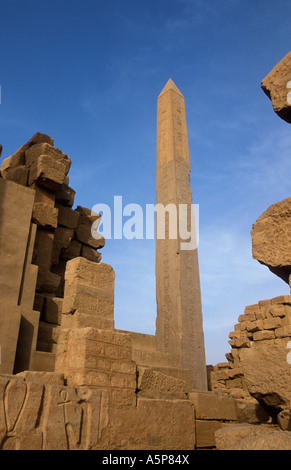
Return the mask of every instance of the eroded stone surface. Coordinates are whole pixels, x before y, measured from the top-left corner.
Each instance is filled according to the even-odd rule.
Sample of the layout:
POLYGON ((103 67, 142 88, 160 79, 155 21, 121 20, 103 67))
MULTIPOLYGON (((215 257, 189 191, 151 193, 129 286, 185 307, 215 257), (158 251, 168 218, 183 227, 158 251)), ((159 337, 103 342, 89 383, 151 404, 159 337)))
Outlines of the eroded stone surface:
POLYGON ((290 387, 291 381, 291 367, 287 362, 286 344, 283 343, 273 344, 265 344, 259 345, 250 349, 243 349, 240 354, 240 359, 247 387, 252 396, 264 403, 264 405, 270 409, 281 411, 282 409, 290 407, 291 393, 290 387))
POLYGON ((245 424, 246 425, 235 425, 223 428, 216 431, 215 436, 216 445, 218 450, 290 450, 291 446, 291 433, 281 431, 278 427, 269 425, 257 426, 245 424))
POLYGON ((273 108, 277 115, 284 120, 289 123, 291 123, 291 52, 289 52, 273 69, 265 78, 262 82, 261 86, 264 91, 271 100, 272 102, 273 108))
POLYGON ((282 278, 285 282, 289 283, 289 278, 291 271, 291 197, 270 206, 258 219, 254 225, 251 233, 252 237, 252 249, 253 257, 266 266, 275 274, 282 278))

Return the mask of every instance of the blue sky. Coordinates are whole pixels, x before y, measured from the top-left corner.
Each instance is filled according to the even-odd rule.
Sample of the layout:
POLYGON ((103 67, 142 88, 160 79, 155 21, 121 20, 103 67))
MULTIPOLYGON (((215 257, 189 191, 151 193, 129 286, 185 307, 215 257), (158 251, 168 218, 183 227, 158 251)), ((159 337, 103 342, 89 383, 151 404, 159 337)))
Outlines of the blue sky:
MULTIPOLYGON (((200 204, 200 236, 199 255, 207 362, 214 364, 225 360, 224 354, 229 351, 228 335, 246 305, 289 292, 289 287, 252 258, 250 231, 253 223, 269 205, 290 196, 291 144, 290 128, 274 114, 270 102, 260 88, 261 81, 273 67, 290 49, 291 4, 289 0, 72 0, 0 0, 0 74, 1 96, 0 115, 2 158, 6 158, 38 131, 48 134, 55 139, 55 145, 71 157, 70 185, 77 191, 75 205, 90 207, 98 203, 113 204, 113 195, 122 195, 124 204, 135 203, 143 205, 155 202, 156 124, 156 99, 170 76, 185 96, 191 163, 191 183, 194 203, 200 204)), ((103 251, 103 261, 112 265, 116 273, 116 292, 115 315, 117 328, 154 334, 156 312, 154 266, 154 240, 108 240, 103 251)))

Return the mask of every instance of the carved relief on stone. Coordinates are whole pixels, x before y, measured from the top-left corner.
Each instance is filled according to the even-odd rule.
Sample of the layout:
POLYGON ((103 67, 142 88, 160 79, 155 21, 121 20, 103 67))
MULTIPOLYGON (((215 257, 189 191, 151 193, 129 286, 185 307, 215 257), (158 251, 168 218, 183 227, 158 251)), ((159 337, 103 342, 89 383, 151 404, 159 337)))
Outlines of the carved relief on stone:
POLYGON ((102 431, 107 427, 109 420, 109 394, 105 391, 73 388, 62 386, 33 383, 0 377, 0 450, 84 450, 94 448, 100 439, 102 431))

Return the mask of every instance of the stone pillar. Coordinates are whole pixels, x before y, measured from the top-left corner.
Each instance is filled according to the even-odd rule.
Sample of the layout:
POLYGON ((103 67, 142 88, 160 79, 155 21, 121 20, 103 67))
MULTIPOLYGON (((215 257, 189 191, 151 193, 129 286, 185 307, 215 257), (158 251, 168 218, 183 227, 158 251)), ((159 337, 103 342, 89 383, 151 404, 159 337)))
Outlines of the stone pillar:
POLYGON ((172 203, 177 209, 177 221, 167 222, 172 216, 166 213, 165 239, 158 239, 159 221, 157 217, 156 260, 157 314, 156 327, 156 333, 157 351, 166 354, 170 354, 172 359, 172 366, 191 370, 191 389, 207 390, 207 382, 200 285, 197 246, 186 249, 181 249, 183 241, 179 233, 179 224, 181 220, 179 213, 179 205, 183 204, 187 209, 188 221, 187 228, 189 228, 192 200, 190 181, 190 163, 184 97, 173 82, 169 80, 158 99, 157 108, 157 204, 167 205, 172 203), (171 231, 177 227, 177 239, 172 238, 171 231))
POLYGON ((0 179, 0 300, 0 346, 1 350, 0 361, 0 373, 12 374, 21 370, 29 369, 35 350, 39 319, 39 312, 33 311, 37 273, 37 267, 32 265, 31 261, 35 235, 35 226, 31 223, 31 219, 34 200, 34 191, 10 181, 0 179))

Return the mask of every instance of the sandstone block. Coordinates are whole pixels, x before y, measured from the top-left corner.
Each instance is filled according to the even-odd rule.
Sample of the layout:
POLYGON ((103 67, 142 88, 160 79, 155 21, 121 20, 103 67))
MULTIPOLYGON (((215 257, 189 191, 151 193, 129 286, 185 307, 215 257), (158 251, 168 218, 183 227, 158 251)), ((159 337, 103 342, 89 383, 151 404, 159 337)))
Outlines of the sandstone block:
POLYGON ((39 202, 55 207, 55 193, 44 188, 35 183, 33 183, 30 187, 31 190, 32 188, 35 192, 35 203, 39 202))
POLYGON ((48 136, 44 134, 38 133, 36 133, 28 142, 21 147, 12 155, 4 160, 3 161, 1 167, 1 173, 6 171, 9 168, 14 168, 20 166, 24 166, 25 164, 25 151, 33 145, 34 145, 41 142, 47 142, 51 145, 53 145, 54 141, 53 139, 48 136))
POLYGON ((35 202, 33 207, 32 218, 32 222, 35 223, 40 226, 48 228, 55 228, 57 227, 58 219, 58 209, 50 205, 46 204, 42 202, 35 202))
POLYGON ((252 305, 246 306, 245 309, 245 314, 250 314, 255 313, 255 312, 258 308, 258 304, 254 304, 252 305))
POLYGON ((229 333, 229 338, 232 339, 240 339, 242 336, 242 332, 240 331, 236 331, 229 333))
POLYGON ((254 450, 267 451, 289 450, 291 445, 291 437, 290 432, 282 431, 276 428, 269 425, 261 425, 254 430, 254 432, 248 435, 234 444, 229 450, 249 450, 247 451, 254 450))
POLYGON ((226 363, 219 363, 214 366, 212 370, 217 371, 223 369, 228 369, 228 370, 234 366, 228 362, 224 362, 226 363))
POLYGON ((124 345, 131 346, 130 335, 123 335, 112 331, 96 330, 92 328, 82 328, 84 329, 71 330, 67 337, 62 336, 60 345, 58 349, 57 370, 63 373, 67 380, 68 384, 75 386, 87 386, 130 389, 134 392, 136 387, 135 369, 132 365, 131 354, 131 347, 120 346, 120 343, 124 345), (121 363, 125 363, 122 370, 121 363), (116 366, 111 365, 116 361, 116 366))
POLYGON ((63 185, 66 174, 66 167, 61 161, 57 161, 51 156, 42 155, 31 165, 29 175, 28 182, 29 186, 35 182, 40 186, 43 186, 48 189, 53 191, 59 189, 63 185))
POLYGON ((127 362, 119 360, 114 360, 116 361, 111 361, 110 370, 114 373, 129 374, 135 377, 136 379, 137 367, 137 366, 135 362, 131 361, 132 362, 127 362))
POLYGON ((134 374, 118 373, 111 373, 110 376, 110 388, 127 389, 131 390, 135 393, 136 385, 136 375, 134 374))
POLYGON ((56 355, 54 352, 36 351, 35 351, 32 358, 32 363, 31 368, 33 371, 48 372, 54 372, 55 370, 55 365, 56 355))
POLYGON ((38 227, 34 249, 33 258, 33 263, 43 269, 49 271, 51 267, 52 263, 52 257, 54 237, 53 233, 46 230, 41 229, 41 227, 38 227))
POLYGON ((267 330, 263 330, 261 331, 255 332, 253 336, 253 340, 255 341, 270 340, 275 338, 275 334, 274 331, 267 330))
POLYGON ((250 338, 242 338, 238 339, 234 339, 229 341, 230 346, 233 348, 249 348, 251 347, 251 343, 249 339, 250 338))
POLYGON ((260 310, 256 311, 256 318, 258 321, 263 320, 267 317, 267 310, 268 312, 267 308, 261 308, 260 310))
POLYGON ((21 185, 26 186, 28 181, 28 170, 24 165, 22 166, 12 167, 8 168, 4 171, 1 173, 3 178, 4 179, 9 180, 21 185))
POLYGON ((65 206, 72 207, 74 203, 75 194, 76 192, 66 184, 64 182, 61 187, 56 190, 55 194, 56 202, 60 204, 65 206))
POLYGON ((284 306, 285 310, 285 317, 281 317, 282 319, 282 323, 283 325, 290 324, 291 322, 291 307, 288 305, 286 305, 284 306))
POLYGON ((94 212, 92 216, 92 211, 84 207, 78 206, 76 210, 80 215, 79 222, 76 231, 76 235, 78 240, 86 245, 88 245, 96 249, 101 248, 105 245, 105 241, 104 237, 97 233, 97 229, 99 224, 100 218, 100 214, 95 214, 94 212))
POLYGON ((261 86, 263 90, 270 99, 272 103, 275 113, 282 119, 291 124, 291 103, 290 94, 291 82, 291 52, 289 52, 272 70, 262 81, 261 86))
POLYGON ((33 136, 25 145, 20 148, 25 151, 33 145, 35 145, 41 143, 47 143, 51 145, 55 144, 54 143, 54 139, 47 135, 39 132, 38 132, 33 135, 33 136))
POLYGON ((101 317, 97 317, 92 315, 85 314, 77 311, 72 315, 63 315, 61 324, 63 328, 70 328, 74 329, 81 328, 90 328, 106 330, 114 330, 114 320, 101 317))
POLYGON ((280 328, 282 326, 282 322, 280 318, 270 318, 263 321, 263 326, 262 330, 271 330, 276 328, 280 328))
POLYGON ((58 288, 56 292, 55 291, 55 296, 63 298, 64 297, 64 293, 65 275, 66 265, 67 261, 60 258, 60 261, 56 264, 52 265, 51 271, 54 275, 55 274, 60 277, 60 283, 58 288))
POLYGON ((70 229, 63 227, 57 227, 54 232, 54 241, 52 257, 52 263, 57 265, 59 261, 61 254, 61 252, 69 247, 71 242, 74 235, 74 231, 70 229))
POLYGON ((256 321, 257 319, 255 311, 247 311, 244 316, 244 320, 248 322, 256 321))
POLYGON ((54 324, 61 325, 62 315, 62 313, 63 299, 57 297, 53 297, 45 296, 44 300, 44 304, 42 312, 41 320, 45 322, 54 324))
POLYGON ((0 305, 1 309, 0 320, 0 336, 1 352, 0 373, 13 374, 14 364, 17 349, 17 345, 20 326, 21 318, 21 307, 7 304, 1 302, 0 305))
POLYGON ((277 417, 277 420, 280 427, 283 431, 291 431, 291 409, 289 408, 280 412, 277 417))
POLYGON ((289 279, 291 262, 291 240, 285 235, 289 233, 291 224, 291 197, 269 207, 259 218, 254 225, 251 233, 252 237, 252 247, 253 257, 266 266, 275 274, 288 283, 289 279))
POLYGON ((276 297, 272 299, 271 300, 271 304, 290 304, 291 306, 291 296, 289 295, 283 295, 281 296, 276 297))
POLYGON ((33 308, 33 310, 37 311, 41 313, 43 309, 45 296, 42 294, 36 293, 35 296, 33 308))
POLYGON ((40 321, 39 324, 38 339, 38 343, 53 343, 57 344, 58 340, 59 328, 60 330, 59 326, 40 321))
POLYGON ((215 441, 217 450, 227 450, 233 448, 231 447, 247 436, 253 433, 257 428, 256 426, 249 424, 234 424, 230 426, 226 427, 220 429, 215 432, 215 441))
POLYGON ((262 320, 256 320, 258 321, 251 322, 247 322, 246 329, 251 332, 255 332, 264 329, 264 321, 262 320))
POLYGON ((202 392, 199 391, 195 392, 191 392, 189 396, 190 401, 194 403, 196 419, 205 420, 213 420, 232 421, 236 421, 238 417, 236 402, 233 398, 220 396, 212 392, 202 392))
MULTIPOLYGON (((28 372, 16 378, 0 378, 0 420, 1 424, 0 431, 0 450, 88 450, 97 445, 101 440, 102 433, 109 424, 109 392, 84 389, 77 389, 64 386, 55 374, 40 374, 36 372, 28 372), (68 427, 72 430, 68 432, 68 427)), ((109 439, 104 446, 108 445, 109 439)))
POLYGON ((51 385, 64 385, 64 379, 62 375, 57 373, 51 372, 29 371, 25 371, 15 375, 16 380, 17 379, 23 379, 27 382, 30 382, 51 385))
POLYGON ((291 337, 291 325, 287 325, 280 328, 275 329, 275 334, 276 338, 282 338, 291 337))
POLYGON ((291 393, 290 389, 291 377, 291 368, 287 361, 287 355, 286 344, 262 344, 258 342, 256 347, 248 349, 244 349, 240 351, 240 357, 242 368, 248 391, 255 398, 265 405, 271 416, 275 416, 282 408, 288 408, 290 403, 291 393))
POLYGON ((16 153, 3 160, 1 166, 1 174, 4 179, 5 179, 5 175, 8 171, 16 168, 25 166, 25 163, 24 152, 16 152, 16 153))
POLYGON ((143 399, 138 399, 135 407, 126 406, 113 408, 110 414, 110 425, 102 432, 102 440, 95 449, 108 449, 108 442, 114 442, 116 449, 127 450, 125 449, 142 450, 171 450, 169 451, 193 450, 195 446, 195 425, 193 404, 186 400, 167 400, 143 399))
POLYGON ((271 300, 269 299, 265 300, 262 300, 258 302, 259 307, 267 307, 271 305, 271 300))
POLYGON ((196 420, 196 448, 200 449, 215 448, 216 444, 215 435, 216 431, 228 425, 219 421, 211 420, 196 420))
POLYGON ((77 310, 81 311, 86 314, 113 320, 114 310, 114 292, 105 290, 101 288, 95 288, 84 285, 78 282, 74 282, 69 288, 65 283, 64 301, 63 308, 63 313, 73 313, 77 310))
POLYGON ((92 287, 97 287, 111 292, 114 288, 114 284, 115 278, 114 272, 111 266, 107 264, 103 263, 92 263, 84 258, 80 257, 72 260, 67 263, 66 276, 66 281, 69 286, 76 281, 80 282, 82 285, 86 285, 92 287))
POLYGON ((283 318, 285 315, 285 306, 282 304, 277 304, 279 305, 274 305, 269 309, 269 313, 274 317, 278 317, 283 318))
POLYGON ((100 214, 97 213, 89 209, 82 206, 77 206, 76 211, 79 212, 82 223, 86 224, 91 225, 97 220, 100 219, 100 214))
POLYGON ((50 157, 57 162, 61 162, 66 168, 66 175, 68 174, 71 166, 71 161, 67 155, 66 155, 57 148, 47 143, 40 143, 34 145, 25 151, 25 160, 26 166, 30 168, 36 161, 36 160, 42 156, 50 157))
POLYGON ((111 390, 111 404, 114 408, 127 407, 135 407, 136 405, 136 395, 132 390, 122 389, 116 389, 116 388, 111 390))
POLYGON ((65 260, 67 261, 81 256, 81 254, 82 244, 79 242, 75 240, 72 240, 68 247, 61 250, 60 257, 61 260, 65 260))
POLYGON ((255 400, 250 400, 249 396, 246 394, 240 398, 244 398, 240 400, 238 396, 236 401, 238 416, 238 421, 241 423, 247 423, 251 424, 260 423, 265 423, 269 421, 269 415, 259 403, 255 400))
POLYGON ((93 248, 89 246, 85 245, 82 245, 81 254, 81 256, 92 262, 96 262, 98 263, 101 261, 102 257, 102 255, 93 248))
POLYGON ((228 378, 233 379, 239 377, 241 377, 243 375, 243 371, 242 370, 240 367, 236 368, 232 367, 234 368, 230 368, 227 372, 228 374, 228 378))
POLYGON ((169 376, 165 375, 162 373, 152 369, 139 366, 138 369, 138 383, 137 381, 138 396, 146 397, 151 398, 169 398, 186 399, 189 391, 185 382, 176 378, 169 376))
POLYGON ((64 206, 59 204, 57 204, 58 212, 59 210, 58 217, 58 224, 62 226, 70 229, 74 229, 77 227, 80 215, 76 210, 73 210, 69 207, 64 206))
POLYGON ((41 268, 39 268, 37 282, 37 290, 40 292, 50 293, 55 294, 57 291, 59 287, 61 281, 61 277, 45 269, 41 268))
POLYGON ((98 249, 103 248, 105 244, 105 240, 103 236, 95 234, 93 238, 91 227, 89 225, 85 224, 79 223, 76 229, 76 236, 78 240, 82 243, 87 245, 93 248, 98 249), (98 238, 94 237, 98 236, 98 238))

